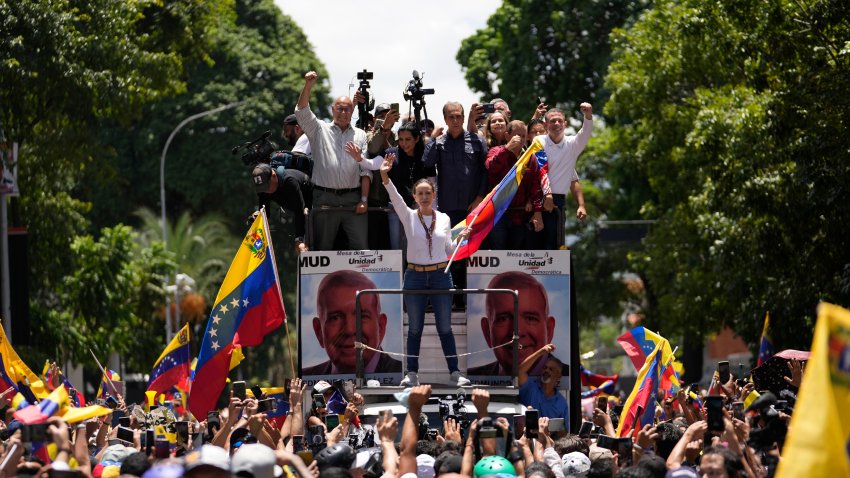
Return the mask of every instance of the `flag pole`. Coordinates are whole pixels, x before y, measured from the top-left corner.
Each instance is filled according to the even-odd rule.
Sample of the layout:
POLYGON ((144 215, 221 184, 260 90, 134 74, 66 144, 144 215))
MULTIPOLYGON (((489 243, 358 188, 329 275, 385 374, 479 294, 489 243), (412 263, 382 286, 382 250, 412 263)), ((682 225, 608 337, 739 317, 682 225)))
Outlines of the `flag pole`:
MULTIPOLYGON (((460 241, 456 246, 448 263, 443 273, 448 273, 450 267, 455 259, 457 253, 459 249, 463 242, 464 241, 460 241)), ((479 211, 473 218, 469 225, 466 226, 466 229, 470 229, 477 219, 480 213, 479 211)), ((466 239, 468 240, 469 235, 466 239)))
MULTIPOLYGON (((268 243, 268 248, 272 255, 272 267, 273 265, 276 280, 276 284, 281 302, 281 310, 284 310, 283 303, 283 295, 280 286, 280 281, 275 258, 271 234, 269 230, 265 206, 262 206, 260 210, 263 217, 263 224, 267 231, 268 243)), ((288 317, 284 319, 285 334, 287 341, 288 353, 290 360, 290 369, 293 377, 296 376, 293 358, 291 339, 288 328, 288 317)))
POLYGON ((99 361, 93 351, 89 348, 90 352, 98 366, 102 372, 103 376, 106 377, 108 382, 112 388, 112 390, 116 392, 117 394, 117 388, 114 384, 109 375, 99 361))

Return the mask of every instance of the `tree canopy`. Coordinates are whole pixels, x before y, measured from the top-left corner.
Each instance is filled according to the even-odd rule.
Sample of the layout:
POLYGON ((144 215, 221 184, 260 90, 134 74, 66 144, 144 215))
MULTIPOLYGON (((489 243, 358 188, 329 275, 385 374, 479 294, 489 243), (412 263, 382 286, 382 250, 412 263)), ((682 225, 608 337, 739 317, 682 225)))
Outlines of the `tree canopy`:
POLYGON ((598 129, 577 166, 587 190, 590 218, 655 221, 642 243, 628 249, 599 242, 598 226, 570 224, 578 278, 586 271, 578 293, 579 309, 592 316, 612 314, 612 300, 640 306, 647 325, 673 335, 680 333, 703 335, 729 324, 752 344, 757 342, 765 312, 770 312, 774 339, 780 347, 807 348, 819 299, 850 305, 850 245, 843 231, 850 220, 848 116, 850 112, 850 4, 823 0, 729 1, 664 0, 630 7, 609 2, 543 2, 506 0, 484 28, 465 41, 457 54, 472 89, 514 100, 526 112, 535 96, 546 96, 550 104, 567 104, 596 94, 594 112, 603 115, 606 125, 598 129), (629 294, 610 280, 630 271, 638 274, 645 284, 644 300, 629 294))

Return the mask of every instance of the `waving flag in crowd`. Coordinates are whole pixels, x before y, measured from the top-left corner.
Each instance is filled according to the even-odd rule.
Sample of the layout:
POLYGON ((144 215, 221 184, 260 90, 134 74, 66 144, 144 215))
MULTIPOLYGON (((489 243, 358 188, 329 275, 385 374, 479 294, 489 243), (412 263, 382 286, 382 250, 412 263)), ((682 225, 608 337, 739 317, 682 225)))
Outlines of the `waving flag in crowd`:
POLYGON ((769 313, 766 313, 760 343, 759 353, 757 361, 757 366, 761 366, 765 362, 774 355, 775 351, 769 332, 769 313))
POLYGON ((661 373, 660 380, 660 386, 668 395, 675 395, 681 387, 680 379, 673 364, 674 356, 669 341, 663 337, 641 326, 638 326, 630 330, 617 339, 638 371, 647 360, 648 355, 660 346, 661 361, 660 366, 661 373))
POLYGON ((70 398, 71 404, 76 407, 83 407, 86 403, 83 395, 70 381, 61 371, 57 366, 51 366, 50 361, 46 360, 42 375, 44 379, 44 383, 52 385, 56 380, 56 376, 68 393, 70 398))
POLYGON ((658 390, 660 381, 663 344, 659 343, 656 347, 647 357, 645 362, 640 369, 634 388, 624 404, 617 431, 619 437, 629 436, 636 429, 641 429, 643 426, 654 422, 658 390))
POLYGON ((484 239, 501 217, 509 206, 515 195, 521 182, 526 165, 533 155, 543 150, 542 138, 538 137, 531 144, 499 183, 494 188, 466 218, 452 228, 452 234, 455 238, 467 225, 471 225, 472 231, 468 238, 461 242, 452 260, 459 260, 469 257, 477 251, 484 239))
POLYGON ((818 318, 815 328, 810 358, 806 366, 782 455, 776 475, 779 478, 807 476, 812 478, 850 476, 850 385, 850 310, 822 302, 818 307, 818 318))
POLYGON ((233 261, 216 298, 203 338, 189 394, 188 407, 195 417, 204 417, 208 411, 213 409, 218 398, 225 385, 234 347, 255 346, 260 344, 265 336, 285 322, 286 316, 283 305, 266 213, 263 209, 251 226, 233 261))
POLYGON ((110 381, 115 382, 120 381, 120 375, 116 372, 110 369, 105 369, 106 374, 103 375, 97 393, 97 397, 101 399, 107 398, 107 396, 115 394, 120 392, 113 389, 112 384, 111 386, 110 381))
POLYGON ((581 399, 588 398, 598 396, 603 394, 608 395, 613 395, 615 392, 615 382, 611 380, 608 380, 599 385, 599 386, 583 392, 581 394, 581 399))
POLYGON ((189 327, 187 323, 175 336, 163 351, 155 363, 148 382, 147 389, 163 393, 175 386, 183 390, 187 389, 190 372, 189 327))
POLYGON ((33 403, 38 400, 30 389, 30 384, 38 381, 38 377, 27 367, 14 350, 8 340, 2 327, 0 327, 0 363, 0 386, 4 390, 12 387, 24 396, 25 399, 33 403))
POLYGON ((616 384, 619 378, 619 373, 612 376, 608 376, 594 373, 588 370, 582 365, 580 363, 580 373, 581 383, 583 386, 602 387, 607 382, 612 382, 616 384))

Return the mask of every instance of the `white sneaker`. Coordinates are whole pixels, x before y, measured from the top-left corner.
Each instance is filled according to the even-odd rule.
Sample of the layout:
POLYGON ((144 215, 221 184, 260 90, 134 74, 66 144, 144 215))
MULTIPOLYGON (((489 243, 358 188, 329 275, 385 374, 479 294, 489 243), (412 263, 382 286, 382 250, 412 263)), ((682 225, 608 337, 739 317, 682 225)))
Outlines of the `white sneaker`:
POLYGON ((406 376, 401 380, 400 385, 403 387, 409 387, 418 386, 419 382, 417 372, 408 372, 406 376))
POLYGON ((452 381, 455 381, 459 387, 463 386, 467 386, 471 385, 471 381, 467 378, 461 375, 459 371, 454 371, 456 372, 452 372, 450 376, 452 381))

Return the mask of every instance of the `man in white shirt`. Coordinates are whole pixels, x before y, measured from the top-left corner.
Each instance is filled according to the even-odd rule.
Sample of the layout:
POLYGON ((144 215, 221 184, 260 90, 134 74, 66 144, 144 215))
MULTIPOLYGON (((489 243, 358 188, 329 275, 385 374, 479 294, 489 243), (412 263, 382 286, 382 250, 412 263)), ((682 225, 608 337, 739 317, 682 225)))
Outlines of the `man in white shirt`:
POLYGON ((350 124, 354 106, 352 100, 345 96, 335 99, 332 108, 333 123, 326 123, 317 119, 309 107, 310 91, 318 77, 316 72, 312 71, 305 74, 305 84, 299 98, 295 113, 298 123, 309 141, 312 151, 313 167, 312 176, 314 209, 330 208, 329 211, 320 212, 313 217, 313 233, 310 246, 312 250, 332 250, 339 229, 343 229, 348 241, 348 249, 359 250, 368 249, 367 197, 370 186, 370 172, 361 168, 358 163, 351 161, 344 149, 347 142, 352 142, 362 149, 366 148, 367 139, 364 131, 350 124))
MULTIPOLYGON (((585 102, 580 105, 581 111, 584 115, 584 122, 579 132, 573 136, 565 136, 566 125, 564 112, 556 108, 548 110, 545 115, 547 134, 543 140, 545 153, 548 160, 548 175, 555 205, 559 208, 564 208, 566 191, 569 190, 577 202, 576 218, 582 221, 587 217, 583 193, 576 170, 577 159, 591 137, 593 125, 592 110, 591 104, 585 102)), ((558 248, 558 239, 556 234, 558 227, 558 221, 563 221, 563 217, 559 217, 559 210, 555 209, 551 212, 544 212, 544 230, 550 232, 547 236, 547 249, 553 250, 558 248)))

